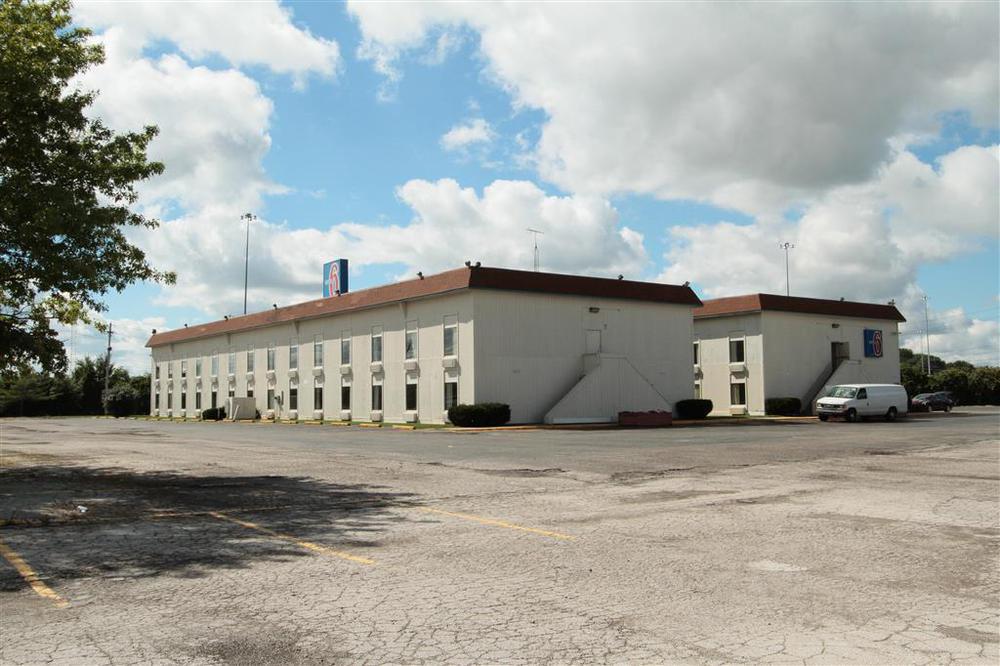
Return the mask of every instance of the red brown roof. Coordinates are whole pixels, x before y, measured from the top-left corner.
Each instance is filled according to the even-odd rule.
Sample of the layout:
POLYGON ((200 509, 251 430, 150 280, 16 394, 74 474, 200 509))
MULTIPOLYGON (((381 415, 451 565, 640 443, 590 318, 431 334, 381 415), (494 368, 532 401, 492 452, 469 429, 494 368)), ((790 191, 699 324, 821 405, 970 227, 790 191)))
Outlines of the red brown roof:
POLYGON ((702 303, 689 287, 665 284, 483 267, 457 269, 437 274, 298 304, 154 334, 146 343, 147 348, 228 333, 239 332, 297 320, 309 319, 442 294, 465 289, 491 289, 626 299, 698 306, 702 303))
POLYGON ((887 320, 901 322, 907 321, 894 305, 888 305, 847 301, 784 296, 769 294, 751 294, 745 295, 705 300, 702 306, 694 310, 695 319, 759 312, 766 310, 791 312, 822 315, 887 320))

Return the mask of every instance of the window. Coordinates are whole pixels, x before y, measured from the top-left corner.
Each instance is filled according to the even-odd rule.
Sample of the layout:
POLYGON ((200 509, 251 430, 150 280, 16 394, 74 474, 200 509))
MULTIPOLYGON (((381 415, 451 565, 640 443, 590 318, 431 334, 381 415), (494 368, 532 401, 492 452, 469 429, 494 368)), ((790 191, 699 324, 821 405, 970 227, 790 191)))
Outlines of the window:
POLYGON ((418 322, 414 320, 406 322, 405 339, 405 359, 410 360, 417 358, 418 348, 418 336, 417 332, 418 326, 418 322))
POLYGON ((168 391, 167 396, 167 408, 168 410, 172 410, 172 397, 173 393, 168 391))
POLYGON ((227 370, 229 374, 235 374, 236 370, 236 355, 235 348, 230 348, 228 355, 228 370, 227 370))
POLYGON ((351 409, 351 381, 343 377, 341 387, 341 409, 348 411, 351 409))
POLYGON ((197 358, 195 364, 195 376, 199 378, 202 376, 202 358, 197 358))
POLYGON ((323 387, 320 383, 314 386, 313 405, 314 410, 323 410, 323 387))
POLYGON ((745 362, 745 339, 731 339, 729 343, 729 359, 730 363, 745 362))
POLYGON ((289 343, 289 369, 297 369, 298 357, 298 344, 297 339, 292 338, 289 343))
POLYGON ((248 346, 246 353, 246 360, 247 372, 249 373, 254 371, 254 350, 253 346, 248 346))
POLYGON ((313 363, 314 367, 319 368, 323 367, 323 340, 321 335, 314 336, 313 351, 314 360, 313 363))
POLYGON ((266 363, 267 364, 266 369, 269 371, 275 371, 276 352, 274 342, 268 344, 267 350, 266 363))
POLYGON ((247 393, 246 397, 250 398, 254 396, 254 390, 252 385, 247 387, 247 393))
POLYGON ((695 382, 694 389, 694 394, 695 398, 700 399, 702 398, 702 386, 701 382, 695 382))
POLYGON ((181 394, 181 410, 186 410, 186 401, 187 403, 186 396, 187 395, 186 391, 182 391, 181 394))
POLYGON ((289 410, 298 410, 297 398, 298 400, 298 390, 296 384, 290 384, 289 389, 289 410))
POLYGON ((858 390, 857 394, 856 399, 861 400, 867 400, 867 393, 866 389, 863 388, 858 390))
POLYGON ((267 404, 267 409, 271 410, 275 409, 275 393, 274 389, 268 388, 266 398, 267 399, 266 406, 267 404))
POLYGON ((342 365, 351 365, 351 333, 348 329, 344 331, 342 331, 340 343, 340 361, 342 365))
POLYGON ((700 361, 700 357, 699 350, 700 346, 699 342, 693 342, 693 365, 699 365, 700 361))
POLYGON ((160 365, 156 363, 155 368, 155 379, 160 379, 161 372, 160 365))
POLYGON ((371 362, 382 362, 382 328, 379 326, 374 326, 371 330, 371 362))
POLYGON ((458 343, 457 345, 458 330, 457 315, 449 315, 444 317, 443 356, 456 356, 458 343))
POLYGON ((217 391, 212 389, 211 394, 211 398, 210 407, 214 409, 218 406, 217 401, 217 391))
POLYGON ((201 410, 202 406, 201 407, 202 399, 202 395, 201 391, 195 393, 195 410, 201 410))
POLYGON ((172 361, 168 361, 170 362, 167 362, 168 376, 168 380, 173 378, 173 365, 174 365, 172 361))
POLYGON ((458 381, 455 379, 446 379, 444 385, 444 405, 445 411, 458 404, 458 381))
POLYGON ((211 372, 212 376, 217 376, 219 371, 219 361, 218 350, 213 350, 211 360, 211 372))
POLYGON ((746 405, 746 384, 741 382, 742 383, 731 383, 731 405, 738 406, 742 406, 746 405))
POLYGON ((159 392, 158 392, 154 394, 154 407, 155 409, 159 409, 160 403, 160 397, 159 392))
POLYGON ((371 411, 381 411, 383 407, 383 387, 381 383, 375 383, 378 379, 373 376, 372 390, 371 411))
POLYGON ((409 375, 406 379, 405 392, 405 407, 406 411, 417 411, 418 408, 417 403, 418 391, 417 378, 409 375))
POLYGON ((235 389, 233 385, 230 385, 228 392, 228 397, 231 397, 229 398, 235 397, 235 389))
POLYGON ((182 379, 187 377, 187 361, 182 359, 181 364, 181 370, 180 374, 182 379))

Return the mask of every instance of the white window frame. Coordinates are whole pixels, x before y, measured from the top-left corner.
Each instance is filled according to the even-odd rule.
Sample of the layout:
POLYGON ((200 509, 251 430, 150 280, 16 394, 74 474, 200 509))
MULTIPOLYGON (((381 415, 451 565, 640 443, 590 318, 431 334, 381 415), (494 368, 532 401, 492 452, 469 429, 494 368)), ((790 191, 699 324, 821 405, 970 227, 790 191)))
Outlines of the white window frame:
POLYGON ((418 377, 414 374, 407 373, 405 378, 404 389, 404 411, 411 412, 419 412, 419 390, 418 377), (414 387, 414 404, 412 408, 407 404, 409 388, 410 386, 414 387))
POLYGON ((274 342, 270 342, 268 345, 266 355, 266 371, 276 371, 276 347, 274 342))
POLYGON ((729 347, 728 349, 729 363, 745 363, 747 355, 746 350, 746 339, 745 335, 735 334, 731 334, 729 337, 729 347), (733 358, 733 347, 734 343, 740 343, 742 350, 742 359, 737 360, 733 358))
POLYGON ((745 381, 730 381, 730 407, 747 407, 748 393, 746 383, 745 381), (743 385, 743 403, 736 403, 732 402, 733 398, 733 387, 737 385, 743 385))
POLYGON ((322 334, 315 334, 313 342, 313 368, 323 368, 323 354, 324 350, 323 348, 324 342, 322 334))
POLYGON ((297 338, 291 338, 289 341, 289 363, 288 361, 289 370, 298 370, 298 357, 299 347, 297 338))
POLYGON ((255 361, 254 357, 255 353, 255 349, 253 345, 248 345, 246 352, 246 369, 247 373, 255 372, 255 361))
POLYGON ((340 361, 341 365, 351 365, 352 350, 351 347, 352 336, 350 330, 344 330, 341 332, 340 343, 340 361))
POLYGON ((371 402, 370 411, 375 412, 383 412, 385 399, 384 388, 384 384, 382 378, 376 375, 372 375, 370 400, 371 402), (380 404, 377 408, 374 403, 375 392, 374 390, 377 385, 381 389, 379 393, 380 400, 380 404))
POLYGON ((452 315, 445 315, 443 319, 442 354, 446 357, 457 357, 459 346, 458 321, 458 314, 452 315), (450 351, 448 348, 448 332, 450 328, 452 332, 452 347, 450 351))
POLYGON ((219 351, 216 349, 212 351, 211 364, 211 374, 213 377, 218 375, 219 371, 219 351))
POLYGON ((383 333, 383 328, 380 326, 372 326, 370 340, 370 362, 375 363, 382 362, 384 354, 383 333), (378 340, 377 350, 378 350, 377 359, 376 356, 376 340, 378 340))
POLYGON ((406 322, 404 337, 404 360, 416 360, 419 355, 419 333, 418 335, 419 325, 418 320, 411 320, 406 322))

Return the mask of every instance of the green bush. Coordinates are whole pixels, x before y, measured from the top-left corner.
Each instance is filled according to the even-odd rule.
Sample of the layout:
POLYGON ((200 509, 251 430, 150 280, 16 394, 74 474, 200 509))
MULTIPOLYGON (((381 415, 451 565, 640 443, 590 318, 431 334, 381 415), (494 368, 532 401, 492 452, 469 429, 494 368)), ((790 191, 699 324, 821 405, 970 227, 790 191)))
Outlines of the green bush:
POLYGON ((766 415, 796 416, 800 415, 802 411, 802 406, 800 398, 790 397, 779 397, 777 398, 767 398, 765 401, 765 411, 766 415))
POLYGON ((686 399, 677 401, 674 405, 674 418, 681 419, 704 419, 713 410, 713 404, 711 400, 705 399, 686 399))
POLYGON ((201 415, 201 419, 207 421, 218 421, 223 420, 226 416, 225 407, 222 406, 218 407, 210 408, 202 410, 201 415))
POLYGON ((139 407, 144 404, 143 397, 132 385, 123 382, 115 385, 103 392, 102 403, 107 414, 117 417, 127 416, 138 413, 144 413, 148 410, 139 407))
POLYGON ((499 403, 481 403, 472 405, 462 404, 451 407, 448 411, 448 417, 452 424, 461 427, 490 427, 504 425, 510 420, 510 405, 499 403))

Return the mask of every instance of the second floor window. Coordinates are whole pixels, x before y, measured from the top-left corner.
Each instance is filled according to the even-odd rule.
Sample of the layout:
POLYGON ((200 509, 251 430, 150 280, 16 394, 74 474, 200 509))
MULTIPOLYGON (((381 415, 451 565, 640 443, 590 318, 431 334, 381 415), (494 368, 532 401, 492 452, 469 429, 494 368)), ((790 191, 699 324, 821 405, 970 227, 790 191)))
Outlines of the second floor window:
POLYGON ((314 367, 319 368, 323 366, 323 340, 320 335, 316 335, 314 339, 313 349, 314 355, 314 367))
POLYGON ((745 339, 731 339, 729 343, 730 359, 729 359, 731 363, 741 362, 745 361, 745 339))
POLYGON ((376 326, 372 327, 371 340, 371 362, 382 362, 382 327, 376 326))
POLYGON ((228 354, 228 374, 235 374, 236 370, 236 354, 235 350, 231 348, 228 354))
POLYGON ((187 361, 182 359, 181 364, 181 378, 186 378, 187 376, 187 361))
POLYGON ((298 349, 298 345, 297 340, 294 339, 290 341, 289 350, 289 369, 297 369, 298 349))
POLYGON ((213 351, 211 359, 211 374, 214 376, 218 375, 219 369, 219 361, 218 350, 213 351))
POLYGON ((254 350, 252 346, 247 348, 246 356, 246 360, 247 372, 254 372, 254 350))
POLYGON ((699 354, 700 346, 698 342, 693 343, 693 363, 697 366, 699 363, 699 354))
POLYGON ((458 328, 457 315, 445 316, 444 321, 443 356, 455 356, 457 353, 457 346, 458 328))
POLYGON ((405 338, 405 360, 412 360, 417 358, 418 350, 418 321, 411 321, 406 323, 405 338))
POLYGON ((350 331, 343 331, 341 336, 340 347, 341 365, 350 365, 351 361, 351 335, 350 331))
POLYGON ((267 370, 270 371, 275 371, 276 352, 275 348, 274 343, 269 343, 267 350, 267 358, 266 356, 267 370))

